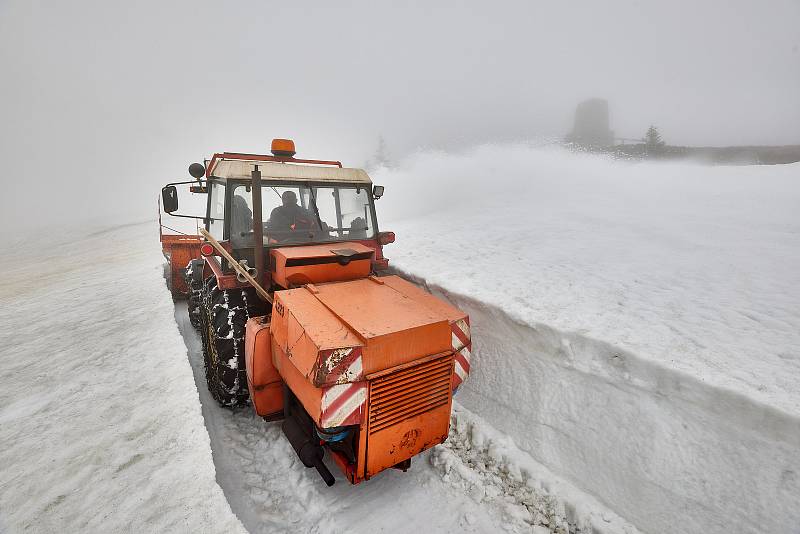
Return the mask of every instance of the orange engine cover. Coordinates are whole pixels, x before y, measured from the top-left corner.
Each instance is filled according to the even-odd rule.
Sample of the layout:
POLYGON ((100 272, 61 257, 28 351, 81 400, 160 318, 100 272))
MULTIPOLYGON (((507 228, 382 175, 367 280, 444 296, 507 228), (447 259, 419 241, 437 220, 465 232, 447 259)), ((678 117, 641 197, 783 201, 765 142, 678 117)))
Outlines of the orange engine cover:
POLYGON ((259 319, 251 319, 247 325, 246 350, 248 383, 256 412, 262 415, 279 407, 282 399, 277 393, 284 382, 319 429, 355 428, 353 456, 346 456, 332 448, 332 457, 352 483, 357 483, 391 467, 401 465, 413 456, 447 439, 452 403, 452 392, 468 374, 471 344, 468 318, 465 313, 396 276, 370 277, 355 280, 324 283, 275 292, 270 325, 262 324, 259 319), (270 387, 276 387, 276 396, 271 397, 270 387))
POLYGON ((316 283, 351 280, 367 277, 370 272, 372 259, 375 253, 374 249, 355 242, 345 242, 322 245, 303 246, 279 248, 271 250, 271 262, 275 268, 272 276, 274 283, 285 288, 312 283, 316 283))

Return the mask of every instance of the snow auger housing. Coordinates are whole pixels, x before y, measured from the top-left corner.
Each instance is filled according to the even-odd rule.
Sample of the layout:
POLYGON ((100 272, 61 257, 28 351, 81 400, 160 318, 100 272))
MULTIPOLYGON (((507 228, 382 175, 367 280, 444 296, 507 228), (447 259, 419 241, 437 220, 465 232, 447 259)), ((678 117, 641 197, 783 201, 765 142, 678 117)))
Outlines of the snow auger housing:
MULTIPOLYGON (((377 231, 374 201, 384 192, 363 170, 343 168, 339 162, 295 159, 292 141, 275 140, 272 156, 228 153, 215 154, 207 165, 194 164, 189 170, 198 181, 192 190, 208 195, 203 234, 187 240, 201 251, 187 266, 187 288, 190 294, 190 313, 202 336, 208 386, 219 403, 230 406, 250 401, 255 411, 268 420, 283 419, 282 429, 305 466, 316 468, 329 486, 335 480, 322 460, 325 448, 350 482, 356 484, 390 467, 407 469, 413 456, 447 439, 453 394, 470 371, 470 321, 464 313, 397 276, 376 276, 389 266, 381 247, 394 241, 394 233, 377 231)), ((176 182, 161 191, 165 211, 171 214, 177 210, 176 182)))

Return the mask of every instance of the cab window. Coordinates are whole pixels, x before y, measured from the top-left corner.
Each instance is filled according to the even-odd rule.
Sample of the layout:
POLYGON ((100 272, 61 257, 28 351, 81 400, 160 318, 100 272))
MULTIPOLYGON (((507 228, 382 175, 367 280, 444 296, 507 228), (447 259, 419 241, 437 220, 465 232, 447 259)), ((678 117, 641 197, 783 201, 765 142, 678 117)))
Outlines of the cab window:
POLYGON ((217 182, 211 182, 211 187, 209 203, 209 213, 208 232, 215 238, 219 240, 224 239, 225 194, 225 184, 217 182))

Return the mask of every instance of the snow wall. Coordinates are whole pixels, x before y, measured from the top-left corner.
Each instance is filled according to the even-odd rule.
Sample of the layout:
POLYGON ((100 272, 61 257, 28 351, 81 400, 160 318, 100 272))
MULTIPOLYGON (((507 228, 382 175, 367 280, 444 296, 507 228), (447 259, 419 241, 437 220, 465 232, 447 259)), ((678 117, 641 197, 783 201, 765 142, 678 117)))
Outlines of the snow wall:
POLYGON ((185 346, 173 318, 173 304, 163 278, 163 267, 156 224, 150 222, 87 234, 61 232, 62 237, 42 236, 6 250, 0 294, 0 445, 0 532, 245 532, 217 484, 211 450, 185 346))
POLYGON ((791 204, 797 205, 797 166, 733 168, 623 163, 551 149, 489 146, 462 155, 418 154, 399 168, 374 171, 373 181, 387 185, 383 228, 398 231, 397 243, 385 250, 395 266, 470 313, 474 338, 473 373, 456 398, 460 403, 488 421, 545 466, 591 494, 645 532, 800 532, 800 414, 797 410, 798 297, 793 266, 798 266, 796 237, 800 222, 791 204), (727 316, 738 307, 745 312, 762 306, 761 323, 741 325, 727 316), (619 275, 635 279, 638 287, 605 293, 619 275), (559 258, 550 265, 537 256, 537 250, 557 250, 559 258), (588 231, 573 224, 583 216, 600 231, 588 231), (738 275, 752 295, 724 280, 738 275), (650 257, 651 264, 625 255, 628 249, 650 257), (608 267, 615 262, 627 268, 622 275, 608 267), (660 296, 677 285, 665 303, 660 296), (507 226, 519 239, 508 238, 507 226))
POLYGON ((523 324, 493 306, 431 288, 470 314, 475 342, 473 375, 457 394, 457 401, 512 437, 517 445, 555 472, 591 494, 645 532, 800 532, 800 419, 753 401, 741 393, 714 388, 688 375, 676 372, 601 341, 543 326, 523 324))

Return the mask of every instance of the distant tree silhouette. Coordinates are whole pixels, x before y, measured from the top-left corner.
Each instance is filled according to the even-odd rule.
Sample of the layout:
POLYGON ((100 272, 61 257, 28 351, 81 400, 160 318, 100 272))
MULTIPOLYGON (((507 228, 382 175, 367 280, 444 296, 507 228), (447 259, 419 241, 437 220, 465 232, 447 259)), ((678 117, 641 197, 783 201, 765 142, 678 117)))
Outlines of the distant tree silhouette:
POLYGON ((646 148, 650 151, 658 151, 664 147, 665 143, 662 139, 659 131, 655 126, 651 125, 647 131, 644 139, 646 148))
POLYGON ((366 164, 365 167, 369 170, 373 170, 380 167, 391 168, 393 165, 383 136, 379 136, 377 148, 372 157, 366 164))

